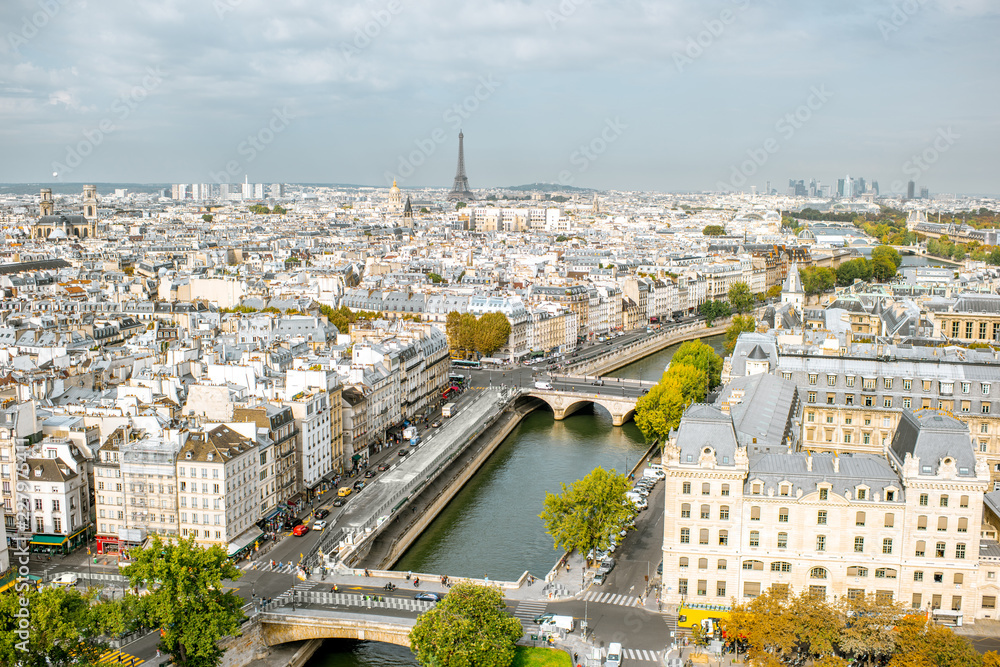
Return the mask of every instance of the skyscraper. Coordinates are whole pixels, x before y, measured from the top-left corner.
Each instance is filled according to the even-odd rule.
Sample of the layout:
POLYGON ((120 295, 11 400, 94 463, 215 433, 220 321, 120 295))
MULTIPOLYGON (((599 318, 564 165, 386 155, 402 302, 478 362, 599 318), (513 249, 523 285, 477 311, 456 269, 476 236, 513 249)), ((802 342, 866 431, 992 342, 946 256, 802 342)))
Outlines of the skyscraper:
POLYGON ((465 170, 464 159, 464 134, 460 130, 459 137, 459 142, 457 170, 452 190, 448 196, 448 201, 474 201, 475 197, 469 186, 465 170))
POLYGON ((907 185, 907 199, 913 199, 915 194, 915 182, 912 180, 910 180, 907 185))

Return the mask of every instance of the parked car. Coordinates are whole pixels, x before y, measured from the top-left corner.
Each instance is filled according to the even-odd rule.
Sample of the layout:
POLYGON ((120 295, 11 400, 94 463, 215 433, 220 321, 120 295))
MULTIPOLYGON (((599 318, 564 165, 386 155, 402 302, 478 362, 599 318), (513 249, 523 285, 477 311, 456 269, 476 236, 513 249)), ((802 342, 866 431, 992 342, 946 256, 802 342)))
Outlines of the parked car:
POLYGON ((406 448, 404 447, 398 451, 398 456, 402 457, 406 456, 408 452, 406 448))
POLYGON ((435 421, 431 423, 431 427, 434 428, 436 428, 440 427, 441 423, 440 421, 435 421))
POLYGON ((606 580, 609 573, 605 571, 599 570, 595 575, 593 579, 593 584, 598 585, 602 585, 606 580))
POLYGON ((321 531, 327 526, 326 521, 322 520, 318 520, 313 523, 312 528, 314 530, 321 531))
POLYGON ((352 488, 344 486, 346 487, 341 487, 338 491, 338 497, 344 497, 349 496, 352 492, 352 488))
POLYGON ((320 509, 315 512, 315 517, 318 519, 323 519, 329 515, 329 510, 325 509, 320 509))
POLYGON ((298 536, 302 536, 309 532, 309 527, 305 525, 298 525, 292 531, 293 535, 298 536))
POLYGON ((378 471, 383 472, 389 469, 389 466, 386 464, 380 464, 378 467, 378 471))
POLYGON ((443 596, 437 593, 433 592, 422 592, 414 595, 414 600, 419 600, 437 602, 441 601, 443 598, 443 596))
POLYGON ((339 497, 334 500, 333 505, 336 507, 342 507, 345 503, 344 499, 339 497))
POLYGON ((615 559, 608 557, 602 560, 599 571, 604 571, 608 573, 612 571, 616 564, 615 559))
POLYGON ((364 475, 365 478, 369 478, 369 479, 375 476, 376 475, 376 471, 372 470, 367 470, 364 475))

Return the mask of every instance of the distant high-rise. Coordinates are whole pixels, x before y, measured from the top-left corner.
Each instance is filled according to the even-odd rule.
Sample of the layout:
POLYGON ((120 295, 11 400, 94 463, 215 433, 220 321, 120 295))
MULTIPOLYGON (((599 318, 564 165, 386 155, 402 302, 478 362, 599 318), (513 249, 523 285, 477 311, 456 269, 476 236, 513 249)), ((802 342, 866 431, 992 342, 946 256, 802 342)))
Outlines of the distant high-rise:
POLYGON ((907 199, 913 199, 915 195, 915 182, 912 180, 910 180, 907 185, 907 199))
POLYGON ((844 180, 844 197, 849 198, 853 198, 854 194, 854 181, 848 174, 844 180))
POLYGON ((879 194, 879 186, 877 181, 872 181, 871 186, 871 190, 877 197, 879 194))
POLYGON ((448 201, 474 201, 475 197, 469 186, 464 163, 464 134, 460 130, 459 137, 459 142, 457 170, 452 190, 448 196, 448 201))
POLYGON ((923 199, 928 199, 930 198, 929 193, 929 188, 927 187, 921 187, 920 190, 920 198, 923 199))
POLYGON ((837 192, 838 196, 843 197, 845 194, 845 179, 838 179, 838 183, 837 192))

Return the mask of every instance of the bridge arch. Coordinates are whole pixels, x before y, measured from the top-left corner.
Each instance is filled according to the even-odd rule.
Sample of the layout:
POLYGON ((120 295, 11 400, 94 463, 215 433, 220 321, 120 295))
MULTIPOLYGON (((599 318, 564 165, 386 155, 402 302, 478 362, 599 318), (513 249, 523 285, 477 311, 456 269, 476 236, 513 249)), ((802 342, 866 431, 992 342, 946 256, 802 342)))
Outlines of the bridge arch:
MULTIPOLYGON (((547 405, 552 411, 556 421, 562 420, 588 405, 597 405, 608 411, 612 417, 613 425, 620 426, 633 417, 635 409, 635 399, 622 397, 618 398, 601 394, 589 394, 570 392, 535 390, 527 393, 523 396, 534 398, 547 405)), ((523 403, 524 407, 529 407, 529 403, 523 403)))
POLYGON ((409 635, 415 620, 403 617, 393 620, 399 622, 376 621, 369 618, 352 618, 346 615, 292 614, 264 613, 260 619, 260 635, 262 644, 271 647, 295 641, 318 639, 349 639, 363 641, 372 641, 393 644, 410 648, 409 635))

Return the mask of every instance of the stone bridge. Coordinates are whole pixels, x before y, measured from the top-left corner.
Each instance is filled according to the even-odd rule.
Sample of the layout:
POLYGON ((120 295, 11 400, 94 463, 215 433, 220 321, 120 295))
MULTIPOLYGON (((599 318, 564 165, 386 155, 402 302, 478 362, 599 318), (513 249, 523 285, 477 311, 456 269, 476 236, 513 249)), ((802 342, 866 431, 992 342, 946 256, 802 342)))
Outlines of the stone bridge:
POLYGON ((551 390, 529 389, 522 391, 522 403, 526 397, 536 398, 547 404, 552 410, 556 421, 562 420, 584 407, 592 404, 601 406, 611 414, 614 426, 620 426, 633 417, 636 408, 637 396, 616 396, 609 392, 599 391, 569 390, 551 390))
POLYGON ((291 613, 267 612, 258 615, 261 641, 266 646, 271 647, 295 641, 318 639, 348 639, 374 641, 410 647, 409 634, 416 622, 416 618, 392 617, 308 609, 291 613))

